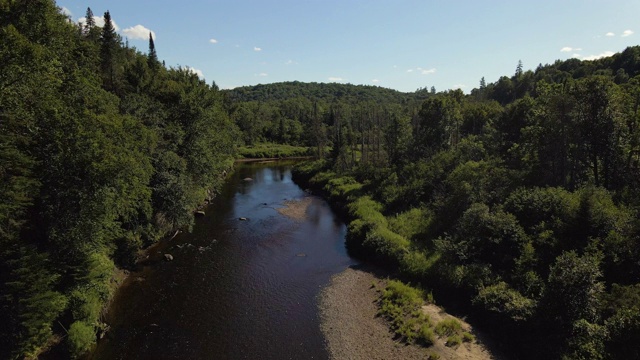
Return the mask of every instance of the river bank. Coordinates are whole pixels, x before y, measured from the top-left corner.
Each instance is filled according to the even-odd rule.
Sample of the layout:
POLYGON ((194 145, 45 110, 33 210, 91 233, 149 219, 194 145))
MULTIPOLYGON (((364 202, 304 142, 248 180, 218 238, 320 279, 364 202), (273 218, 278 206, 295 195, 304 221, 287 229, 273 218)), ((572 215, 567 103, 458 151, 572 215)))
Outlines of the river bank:
MULTIPOLYGON (((332 277, 330 285, 323 290, 319 298, 319 304, 322 332, 325 337, 327 346, 331 359, 350 359, 354 360, 377 359, 426 359, 430 358, 451 359, 486 360, 500 358, 490 353, 486 346, 479 340, 454 347, 445 347, 445 339, 436 339, 435 344, 428 348, 417 345, 408 345, 395 338, 386 321, 377 315, 378 309, 379 289, 383 287, 385 282, 384 274, 376 271, 373 267, 364 266, 349 267, 348 269, 332 277)), ((425 305, 422 309, 434 322, 453 317, 434 305, 425 305)), ((467 323, 458 318, 465 330, 474 333, 478 339, 483 338, 467 323)))

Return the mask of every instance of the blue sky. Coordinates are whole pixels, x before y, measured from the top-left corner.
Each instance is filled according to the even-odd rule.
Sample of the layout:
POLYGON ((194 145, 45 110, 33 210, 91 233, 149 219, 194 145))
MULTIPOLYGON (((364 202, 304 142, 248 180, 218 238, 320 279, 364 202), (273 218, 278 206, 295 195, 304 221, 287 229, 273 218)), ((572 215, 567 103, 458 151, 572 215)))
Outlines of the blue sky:
POLYGON ((337 82, 374 85, 410 92, 418 88, 435 86, 438 91, 458 87, 467 92, 478 85, 481 77, 492 83, 503 75, 512 75, 520 59, 525 70, 570 57, 591 59, 621 51, 626 47, 640 44, 640 1, 636 0, 475 1, 467 0, 277 0, 190 1, 90 0, 58 0, 57 4, 76 21, 85 16, 87 6, 99 17, 108 9, 122 36, 129 38, 129 44, 144 52, 148 50, 148 31, 154 31, 158 57, 168 65, 191 67, 209 83, 213 81, 222 88, 296 80, 306 82, 337 82))

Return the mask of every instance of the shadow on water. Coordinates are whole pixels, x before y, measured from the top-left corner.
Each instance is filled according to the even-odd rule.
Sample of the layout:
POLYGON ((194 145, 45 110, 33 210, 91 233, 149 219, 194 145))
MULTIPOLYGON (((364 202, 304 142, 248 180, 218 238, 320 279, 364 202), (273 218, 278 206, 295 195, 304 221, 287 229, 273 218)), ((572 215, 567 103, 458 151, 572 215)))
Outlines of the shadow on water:
POLYGON ((319 325, 317 297, 322 287, 328 284, 332 275, 342 271, 357 262, 347 255, 344 245, 346 227, 332 212, 326 202, 313 196, 308 201, 307 216, 301 220, 288 218, 277 211, 287 200, 294 201, 309 197, 291 179, 290 165, 278 163, 263 164, 240 164, 214 202, 205 209, 206 216, 197 219, 192 233, 179 235, 154 257, 161 258, 163 253, 173 254, 174 261, 159 261, 131 275, 126 284, 120 288, 107 317, 111 329, 97 347, 92 359, 328 359, 319 325))

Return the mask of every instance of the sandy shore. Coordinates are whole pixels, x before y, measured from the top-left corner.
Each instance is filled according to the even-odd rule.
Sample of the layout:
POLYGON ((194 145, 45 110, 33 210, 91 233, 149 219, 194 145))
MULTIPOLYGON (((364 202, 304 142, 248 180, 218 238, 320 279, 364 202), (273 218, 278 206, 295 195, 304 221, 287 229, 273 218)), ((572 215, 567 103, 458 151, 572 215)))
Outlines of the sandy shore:
POLYGON ((292 219, 300 221, 306 218, 306 213, 307 209, 311 203, 313 198, 308 196, 303 198, 295 200, 288 200, 284 202, 283 207, 276 209, 279 213, 292 219))
MULTIPOLYGON (((370 272, 353 268, 350 268, 333 277, 330 285, 324 289, 320 296, 321 329, 327 341, 327 345, 331 358, 337 360, 348 359, 352 360, 379 359, 427 359, 429 355, 435 353, 442 359, 465 359, 474 360, 495 359, 481 343, 465 343, 455 348, 449 348, 444 345, 444 339, 437 339, 435 344, 429 348, 413 345, 406 345, 398 340, 394 340, 394 336, 385 320, 377 315, 377 302, 379 294, 372 284, 382 284, 384 280, 370 272)), ((450 316, 435 305, 426 305, 422 308, 436 321, 450 316)), ((461 320, 467 331, 474 332, 470 325, 461 320)))

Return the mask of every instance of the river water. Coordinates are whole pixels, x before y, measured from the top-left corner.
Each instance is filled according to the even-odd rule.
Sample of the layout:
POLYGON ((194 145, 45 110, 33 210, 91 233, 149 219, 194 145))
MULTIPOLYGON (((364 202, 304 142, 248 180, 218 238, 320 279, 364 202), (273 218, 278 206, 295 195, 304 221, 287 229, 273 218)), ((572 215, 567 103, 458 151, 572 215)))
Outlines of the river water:
POLYGON ((191 234, 182 234, 154 249, 149 262, 140 272, 131 274, 126 283, 119 289, 106 319, 111 326, 107 336, 98 343, 92 359, 328 359, 320 327, 317 304, 319 291, 329 283, 331 276, 356 263, 347 255, 344 243, 346 228, 322 199, 307 194, 291 181, 291 166, 284 163, 240 164, 214 202, 205 209, 206 216, 198 218, 191 234), (305 217, 298 219, 283 215, 276 209, 285 207, 288 201, 308 203, 305 217), (174 257, 173 261, 164 261, 166 252, 174 257))

